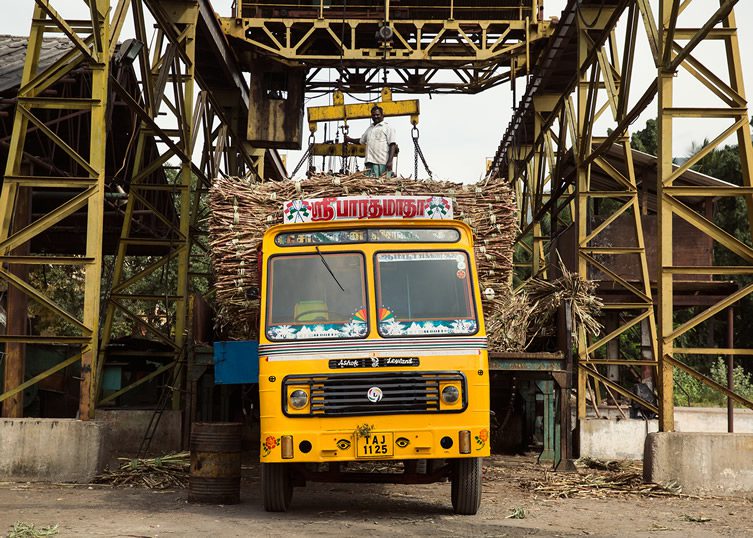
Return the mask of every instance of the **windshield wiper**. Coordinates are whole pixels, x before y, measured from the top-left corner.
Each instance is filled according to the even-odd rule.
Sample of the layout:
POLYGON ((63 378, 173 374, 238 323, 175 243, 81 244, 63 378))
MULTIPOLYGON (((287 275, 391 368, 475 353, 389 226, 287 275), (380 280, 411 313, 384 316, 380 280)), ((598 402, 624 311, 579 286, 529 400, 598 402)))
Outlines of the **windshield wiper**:
POLYGON ((327 269, 329 273, 335 281, 341 290, 341 291, 345 292, 345 290, 338 280, 328 264, 325 259, 320 250, 318 245, 316 244, 315 249, 326 269, 327 269))

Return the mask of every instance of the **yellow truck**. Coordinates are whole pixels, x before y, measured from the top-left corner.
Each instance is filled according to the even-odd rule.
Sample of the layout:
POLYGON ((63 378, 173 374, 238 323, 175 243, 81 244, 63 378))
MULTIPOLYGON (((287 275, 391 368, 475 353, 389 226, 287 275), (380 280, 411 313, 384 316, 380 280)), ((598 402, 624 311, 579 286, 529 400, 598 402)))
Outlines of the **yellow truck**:
POLYGON ((489 374, 484 323, 476 275, 472 229, 454 218, 452 200, 437 196, 364 196, 294 200, 283 203, 284 223, 267 229, 261 246, 261 298, 259 356, 259 384, 261 427, 261 467, 264 505, 267 511, 287 511, 294 487, 310 481, 421 483, 450 480, 452 507, 457 514, 476 514, 481 500, 481 458, 489 455, 489 374), (374 473, 363 462, 375 462, 396 472, 374 473))

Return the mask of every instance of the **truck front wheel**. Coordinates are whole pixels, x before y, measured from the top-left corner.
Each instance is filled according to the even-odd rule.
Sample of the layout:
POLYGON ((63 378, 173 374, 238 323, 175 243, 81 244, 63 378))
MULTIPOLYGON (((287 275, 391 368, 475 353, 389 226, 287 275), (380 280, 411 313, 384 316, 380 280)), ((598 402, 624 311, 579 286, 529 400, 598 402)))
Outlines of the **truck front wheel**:
POLYGON ((451 486, 451 500, 454 512, 461 515, 475 515, 480 505, 481 497, 481 458, 463 458, 452 461, 451 486))
POLYGON ((286 512, 289 506, 292 498, 292 484, 288 465, 283 463, 261 463, 261 472, 263 496, 264 507, 267 512, 286 512))

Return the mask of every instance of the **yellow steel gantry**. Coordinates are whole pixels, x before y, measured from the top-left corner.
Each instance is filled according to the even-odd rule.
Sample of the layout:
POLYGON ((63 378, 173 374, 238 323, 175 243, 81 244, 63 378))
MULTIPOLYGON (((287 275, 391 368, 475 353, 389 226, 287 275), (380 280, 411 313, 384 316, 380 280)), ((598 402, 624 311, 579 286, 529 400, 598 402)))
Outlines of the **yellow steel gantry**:
MULTIPOLYGON (((727 396, 729 400, 753 410, 753 401, 703 375, 681 359, 694 356, 708 359, 722 355, 745 357, 753 356, 753 350, 724 346, 693 348, 676 346, 678 339, 753 292, 753 285, 748 284, 700 312, 678 326, 674 322, 675 304, 673 300, 677 275, 694 275, 729 276, 753 274, 753 249, 707 217, 690 208, 685 200, 691 196, 741 198, 748 207, 749 239, 753 234, 753 156, 748 105, 744 85, 737 26, 734 11, 736 1, 720 0, 716 5, 698 0, 661 0, 658 21, 652 25, 649 37, 657 70, 659 153, 658 172, 660 280, 659 285, 659 337, 661 405, 660 426, 663 431, 674 431, 673 374, 675 369, 681 370, 727 396), (741 166, 742 184, 713 188, 692 188, 675 185, 678 177, 731 137, 736 136, 741 166), (673 221, 677 217, 689 224, 702 235, 712 238, 715 246, 738 255, 741 265, 724 267, 716 261, 712 266, 679 266, 673 256, 673 221), (677 119, 691 119, 700 125, 708 125, 708 120, 724 120, 727 125, 679 166, 673 164, 673 129, 677 119), (708 101, 717 105, 712 107, 676 106, 674 97, 679 93, 675 79, 679 71, 685 71, 705 89, 708 101), (718 62, 703 63, 697 57, 710 49, 719 54, 710 44, 721 41, 725 49, 718 62), (702 13, 702 24, 689 22, 697 20, 702 13), (684 12, 693 13, 693 17, 683 17, 684 12)), ((642 0, 644 18, 650 16, 646 2, 642 0)))
POLYGON ((676 367, 717 390, 738 404, 753 409, 753 402, 700 373, 680 357, 699 356, 751 356, 753 350, 722 346, 698 348, 675 347, 676 340, 753 292, 753 286, 743 286, 676 327, 673 322, 678 306, 674 297, 681 275, 728 277, 753 273, 753 250, 682 200, 692 198, 742 197, 747 205, 752 225, 753 154, 733 0, 722 0, 715 5, 699 0, 661 0, 658 20, 648 0, 614 1, 568 6, 551 40, 568 45, 543 51, 539 67, 492 163, 491 176, 507 174, 520 198, 522 241, 529 238, 522 246, 531 252, 531 274, 536 275, 563 237, 556 233, 556 223, 569 213, 577 233, 577 269, 581 277, 601 280, 601 289, 620 290, 619 298, 612 303, 607 292, 605 308, 620 314, 620 323, 596 338, 578 340, 578 418, 585 418, 589 399, 598 413, 601 391, 613 399, 616 392, 649 410, 659 412, 662 431, 673 431, 673 372, 676 367), (657 114, 660 133, 656 159, 658 232, 655 241, 659 254, 658 273, 652 283, 646 260, 644 223, 648 210, 646 179, 639 192, 628 127, 657 99, 657 114), (674 261, 672 227, 679 217, 718 246, 739 255, 741 265, 680 266, 674 261), (737 138, 744 184, 691 185, 675 183, 704 157, 734 134, 737 138), (699 122, 723 118, 729 124, 680 166, 673 163, 672 126, 677 118, 699 122), (656 406, 612 380, 604 370, 610 366, 658 368, 656 406), (674 98, 677 72, 682 70, 701 84, 720 107, 674 106, 674 98), (642 38, 648 43, 657 75, 647 88, 634 89, 636 49, 642 38), (641 357, 612 356, 609 344, 619 338, 636 340, 635 326, 640 326, 641 357), (697 59, 704 46, 722 41, 724 60, 708 65, 697 59), (609 234, 617 222, 631 222, 633 238, 609 234), (610 199, 611 213, 597 217, 593 204, 610 199), (549 237, 540 237, 541 223, 550 216, 553 230, 549 237), (575 48, 578 60, 572 74, 562 72, 575 48), (625 278, 625 266, 638 263, 637 277, 625 278), (573 194, 577 205, 572 212, 573 194), (616 30, 624 23, 624 33, 616 30), (654 300, 652 284, 658 293, 654 300))
POLYGON ((265 153, 256 151, 244 140, 246 113, 240 74, 230 85, 224 80, 200 80, 196 47, 198 22, 204 24, 204 45, 226 46, 207 0, 121 0, 113 7, 108 0, 90 1, 91 21, 69 20, 62 17, 49 0, 36 0, 8 162, 0 198, 2 279, 48 310, 76 332, 57 335, 11 334, 0 337, 5 343, 68 345, 72 356, 25 382, 22 375, 7 378, 0 400, 15 404, 3 414, 22 417, 21 394, 27 388, 80 360, 82 373, 79 417, 91 419, 96 405, 106 404, 161 374, 173 374, 168 383, 173 391, 173 406, 179 406, 186 373, 189 295, 193 288, 191 280, 210 278, 210 274, 191 271, 192 259, 208 257, 205 235, 207 214, 205 199, 212 179, 222 173, 255 178, 265 153), (114 337, 113 320, 122 319, 170 351, 144 353, 163 366, 114 393, 102 396, 100 383, 106 358, 119 354, 107 348, 114 337), (14 266, 79 265, 85 267, 81 318, 61 307, 49 290, 35 288, 15 273, 14 266), (80 211, 87 211, 86 252, 80 255, 73 242, 58 246, 70 254, 18 256, 16 249, 80 211), (126 142, 129 162, 106 179, 105 152, 108 144, 107 107, 114 100, 126 105, 137 121, 126 142), (24 149, 29 131, 43 132, 71 162, 69 174, 55 176, 35 174, 24 149), (119 197, 123 187, 127 193, 123 224, 110 279, 103 271, 103 237, 105 189, 119 197), (72 147, 34 114, 36 110, 89 111, 88 147, 72 147), (132 59, 141 79, 141 92, 110 76, 111 64, 118 60, 118 34, 131 13, 141 49, 132 59), (11 226, 23 207, 23 190, 62 189, 78 191, 59 207, 25 226, 11 226), (91 97, 44 97, 46 90, 75 70, 91 73, 91 97), (50 66, 40 64, 40 51, 45 35, 63 35, 70 41, 71 51, 50 66), (160 290, 144 290, 145 279, 159 271, 174 273, 160 290), (150 319, 148 304, 161 306, 161 320, 150 319), (147 10, 156 23, 157 35, 150 41, 147 10), (155 181, 155 175, 177 168, 177 173, 166 181, 155 181), (122 169, 133 171, 126 181, 118 177, 122 169), (195 81, 204 86, 195 99, 195 81), (155 224, 151 234, 145 220, 155 224), (151 253, 144 264, 144 252, 151 253))
MULTIPOLYGON (((79 412, 84 420, 93 414, 95 367, 99 344, 103 217, 105 186, 105 159, 106 141, 104 136, 105 116, 108 104, 108 83, 110 68, 110 50, 117 40, 119 27, 111 31, 109 0, 90 0, 90 19, 75 22, 64 19, 49 1, 38 0, 35 5, 13 127, 11 142, 0 199, 0 254, 3 264, 0 277, 32 300, 43 306, 71 327, 74 334, 43 335, 21 334, 5 334, 0 340, 11 346, 22 344, 54 344, 80 346, 80 351, 53 367, 29 380, 8 388, 0 397, 0 401, 21 397, 25 388, 75 362, 81 361, 81 394, 79 412), (79 265, 85 268, 81 315, 67 311, 43 290, 38 289, 16 276, 10 268, 19 265, 79 265), (16 257, 10 252, 15 248, 28 243, 79 210, 87 211, 86 226, 81 232, 87 237, 84 256, 78 254, 47 256, 39 255, 16 257), (51 140, 57 149, 69 157, 71 164, 70 175, 62 177, 44 175, 24 166, 27 135, 33 128, 51 140), (12 232, 11 227, 19 195, 26 190, 65 189, 76 192, 67 201, 38 219, 12 232), (74 147, 38 119, 38 112, 51 109, 63 112, 88 111, 90 132, 103 134, 90 137, 88 147, 74 147), (45 96, 45 91, 76 68, 86 69, 91 75, 91 92, 89 96, 73 99, 45 96), (72 46, 70 51, 47 68, 40 67, 40 52, 44 38, 51 35, 67 37, 72 46)), ((6 415, 21 416, 22 404, 18 399, 14 410, 6 410, 6 415)))
MULTIPOLYGON (((689 198, 741 197, 747 205, 753 231, 753 153, 734 8, 737 0, 660 0, 658 19, 649 0, 610 0, 594 3, 570 2, 546 50, 538 58, 527 93, 491 167, 491 174, 514 182, 519 199, 522 236, 530 253, 530 275, 543 275, 568 223, 575 226, 578 272, 621 292, 605 309, 619 313, 619 323, 597 337, 580 339, 578 374, 578 416, 585 417, 587 396, 595 405, 601 396, 619 393, 660 414, 662 430, 673 430, 673 372, 676 367, 718 390, 739 404, 753 409, 753 403, 688 366, 685 356, 751 356, 753 350, 730 347, 681 348, 677 340, 753 292, 753 286, 745 286, 674 327, 676 288, 680 275, 726 276, 753 274, 753 249, 686 203, 689 198), (646 257, 644 221, 646 210, 638 184, 628 127, 656 100, 660 139, 657 158, 658 271, 655 300, 646 257), (737 136, 743 174, 742 186, 686 186, 677 180, 730 136, 737 136), (739 266, 679 266, 673 256, 673 223, 680 219, 741 259, 739 266), (729 124, 680 166, 672 163, 675 119, 702 121, 711 118, 726 120, 729 124), (606 375, 609 366, 657 369, 659 406, 638 397, 606 375), (687 73, 722 104, 716 107, 676 106, 676 73, 687 73), (633 91, 636 49, 642 39, 649 45, 657 76, 648 87, 633 91), (638 359, 611 355, 610 345, 641 327, 643 354, 638 359), (699 60, 698 51, 712 43, 723 43, 724 60, 710 65, 699 60), (633 233, 621 244, 610 244, 610 229, 627 220, 633 233), (620 268, 637 263, 637 277, 627 278, 620 268), (608 214, 596 214, 595 205, 611 207, 608 214), (548 218, 550 231, 545 237, 543 223, 548 218), (696 18, 683 18, 693 8, 696 18)), ((170 348, 163 372, 184 361, 191 255, 200 243, 201 197, 222 167, 234 174, 252 169, 261 154, 236 137, 237 127, 206 90, 194 97, 197 74, 196 27, 205 1, 120 0, 112 11, 109 0, 90 0, 90 21, 69 21, 60 16, 49 0, 37 0, 0 202, 0 276, 12 286, 62 319, 76 334, 44 335, 8 334, 1 339, 9 345, 54 343, 80 346, 80 351, 51 369, 0 394, 0 401, 17 402, 22 389, 78 360, 82 365, 80 417, 91 417, 114 318, 123 314, 170 348), (146 44, 145 6, 152 14, 159 28, 156 43, 138 55, 144 98, 131 96, 113 83, 113 91, 136 112, 141 126, 134 135, 134 166, 125 214, 148 211, 170 231, 160 242, 162 255, 135 275, 123 270, 130 246, 150 241, 134 232, 127 217, 123 229, 101 332, 99 322, 105 182, 104 158, 110 60, 128 12, 133 11, 139 40, 146 44), (85 272, 81 315, 68 312, 42 290, 33 288, 13 267, 41 264, 81 264, 85 272), (47 256, 19 254, 18 248, 80 210, 86 212, 86 252, 47 256), (24 166, 24 149, 30 128, 45 135, 71 160, 71 175, 51 177, 24 166), (88 111, 91 137, 86 148, 73 148, 40 120, 35 110, 88 111), (77 190, 63 205, 27 225, 19 218, 26 188, 77 190), (46 89, 78 67, 91 72, 91 96, 73 99, 45 97, 46 89), (128 309, 128 301, 169 302, 173 325, 159 328, 128 309), (138 280, 171 264, 177 271, 173 289, 152 294, 134 291, 138 280), (72 50, 48 68, 39 66, 39 50, 45 34, 65 35, 72 50), (177 178, 166 186, 145 183, 147 173, 177 161, 177 178), (156 190, 170 193, 175 213, 153 206, 147 193, 156 190), (164 149, 160 156, 146 156, 144 140, 152 135, 164 149), (161 127, 157 117, 168 111, 178 126, 161 127)), ((358 92, 383 86, 377 74, 387 68, 400 77, 397 91, 478 91, 509 79, 531 64, 532 48, 541 46, 554 29, 538 15, 539 1, 501 5, 496 18, 483 18, 453 1, 424 13, 416 6, 391 7, 388 3, 338 5, 321 1, 291 14, 289 4, 241 1, 222 25, 247 67, 263 56, 291 66, 308 65, 307 89, 343 86, 358 92), (340 81, 317 82, 316 69, 339 68, 340 81), (457 74, 453 82, 433 78, 443 71, 457 74)))
POLYGON ((213 178, 225 173, 257 179, 264 153, 258 153, 235 133, 246 133, 236 118, 228 118, 220 100, 222 96, 205 89, 195 94, 197 79, 197 27, 201 18, 200 3, 183 0, 145 0, 132 3, 137 39, 147 41, 144 6, 157 22, 157 34, 153 45, 142 50, 140 62, 145 99, 140 102, 129 96, 123 88, 115 85, 116 92, 136 112, 141 124, 136 135, 133 174, 130 180, 127 205, 106 306, 98 371, 101 376, 106 358, 118 354, 106 348, 114 337, 113 324, 118 317, 128 320, 142 328, 151 338, 167 347, 167 352, 146 352, 162 364, 150 373, 117 391, 101 396, 96 405, 106 405, 141 385, 163 374, 171 374, 172 409, 181 409, 183 404, 181 392, 186 378, 190 351, 188 344, 190 295, 195 288, 190 281, 197 278, 208 282, 210 275, 192 272, 194 258, 208 258, 209 250, 206 240, 206 197, 213 178), (145 210, 158 219, 166 229, 158 236, 148 236, 134 227, 133 214, 145 210), (128 261, 140 247, 155 247, 162 251, 147 264, 129 272, 126 267, 128 261), (148 179, 155 169, 169 166, 177 160, 176 175, 165 184, 155 184, 148 179), (144 302, 160 305, 164 312, 164 323, 156 323, 143 313, 144 302), (150 202, 149 193, 161 192, 169 195, 172 203, 159 208, 150 202), (158 272, 169 275, 158 289, 144 290, 145 283, 158 272), (148 152, 146 141, 155 137, 162 150, 158 155, 148 152), (161 128, 160 116, 168 114, 173 128, 161 128))

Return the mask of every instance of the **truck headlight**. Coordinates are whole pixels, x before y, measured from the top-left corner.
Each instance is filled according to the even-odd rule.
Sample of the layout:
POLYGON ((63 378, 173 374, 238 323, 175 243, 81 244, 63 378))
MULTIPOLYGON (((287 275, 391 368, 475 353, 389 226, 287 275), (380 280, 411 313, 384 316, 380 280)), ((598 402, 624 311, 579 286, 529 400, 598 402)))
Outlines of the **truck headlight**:
POLYGON ((298 389, 291 392, 289 396, 289 403, 292 408, 298 410, 303 409, 308 403, 309 398, 307 392, 300 389, 298 389))
POLYGON ((459 400, 460 394, 459 390, 456 386, 450 385, 446 385, 442 391, 441 397, 443 402, 447 404, 455 404, 459 400))

